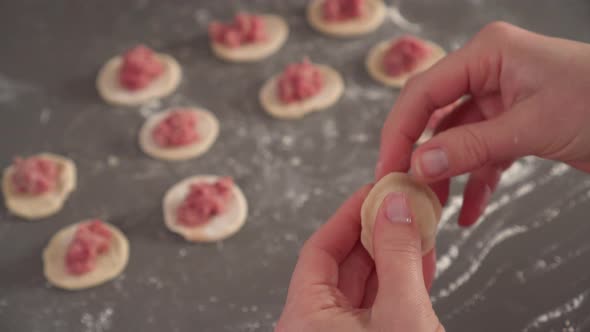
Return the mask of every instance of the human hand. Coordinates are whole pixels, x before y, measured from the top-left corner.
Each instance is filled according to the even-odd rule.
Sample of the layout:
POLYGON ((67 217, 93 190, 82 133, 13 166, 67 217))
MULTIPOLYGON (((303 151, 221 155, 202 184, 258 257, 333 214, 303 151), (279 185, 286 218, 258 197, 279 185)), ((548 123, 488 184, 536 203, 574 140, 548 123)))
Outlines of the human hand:
POLYGON ((375 257, 375 264, 359 241, 361 226, 360 208, 370 188, 366 186, 353 195, 304 245, 292 277, 285 307, 276 328, 275 332, 386 331, 440 332, 444 330, 434 312, 427 291, 434 276, 435 260, 433 251, 422 257, 420 237, 405 198, 402 194, 390 194, 384 201, 376 220, 373 240, 375 257))
POLYGON ((431 185, 440 197, 447 197, 450 177, 466 173, 472 173, 465 188, 463 205, 458 224, 470 225, 479 218, 498 182, 502 173, 515 159, 528 155, 564 162, 586 172, 590 171, 590 90, 590 45, 567 40, 538 35, 505 23, 492 23, 486 27, 467 44, 409 82, 402 91, 383 128, 379 161, 376 171, 377 179, 392 171, 406 171, 410 168, 416 178, 431 185), (413 145, 420 136, 433 112, 452 103, 464 95, 470 96, 442 121, 435 136, 412 152, 413 145))

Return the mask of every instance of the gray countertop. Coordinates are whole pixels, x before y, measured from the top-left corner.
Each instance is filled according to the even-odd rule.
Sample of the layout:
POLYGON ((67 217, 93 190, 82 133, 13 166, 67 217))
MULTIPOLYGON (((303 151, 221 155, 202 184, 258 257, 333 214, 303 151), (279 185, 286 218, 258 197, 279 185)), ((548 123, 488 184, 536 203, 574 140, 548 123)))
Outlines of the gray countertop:
MULTIPOLYGON (((281 311, 290 275, 302 242, 327 219, 349 193, 372 178, 381 125, 397 94, 371 81, 362 65, 368 48, 380 40, 409 31, 436 41, 449 50, 459 47, 487 22, 500 19, 543 33, 590 42, 590 3, 586 1, 441 1, 425 0, 399 1, 400 12, 412 25, 392 14, 376 34, 350 41, 329 39, 310 30, 304 18, 305 1, 65 1, 44 1, 21 0, 0 2, 0 165, 7 165, 14 155, 51 151, 74 158, 79 168, 79 187, 60 214, 38 222, 23 222, 0 208, 0 331, 110 331, 269 331, 281 311), (51 288, 42 277, 41 251, 52 234, 63 226, 96 215, 118 225, 131 240, 130 263, 122 276, 100 287, 73 293, 51 288), (190 245, 164 228, 160 203, 165 189, 186 176, 205 173, 233 175, 247 195, 251 209, 246 226, 236 236, 216 245, 190 245), (141 41, 175 56, 184 68, 184 81, 174 96, 140 108, 113 108, 101 102, 94 88, 95 73, 106 59, 141 41), (304 55, 332 65, 343 73, 348 90, 336 107, 296 122, 276 121, 264 114, 257 101, 257 91, 267 77, 304 55), (141 153, 136 142, 137 131, 146 116, 169 105, 200 105, 213 111, 221 121, 221 136, 207 155, 191 162, 169 163, 153 160, 141 153), (269 61, 248 65, 232 65, 216 60, 209 51, 206 30, 210 18, 228 18, 238 8, 274 12, 286 16, 292 31, 288 44, 269 61)), ((458 180, 445 212, 437 246, 439 275, 432 291, 434 306, 448 331, 590 331, 590 222, 590 177, 566 167, 529 158, 516 163, 504 178, 481 223, 466 231, 455 226, 463 178, 458 180)))

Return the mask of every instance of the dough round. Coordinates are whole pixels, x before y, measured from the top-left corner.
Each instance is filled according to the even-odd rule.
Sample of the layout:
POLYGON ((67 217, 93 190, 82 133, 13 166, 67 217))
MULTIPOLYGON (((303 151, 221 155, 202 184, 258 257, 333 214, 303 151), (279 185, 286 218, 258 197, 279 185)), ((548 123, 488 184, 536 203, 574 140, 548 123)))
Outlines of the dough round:
POLYGON ((163 205, 164 221, 167 228, 171 231, 177 233, 190 242, 213 242, 222 240, 231 236, 238 232, 245 223, 248 209, 246 198, 240 188, 235 183, 232 188, 233 192, 233 199, 228 203, 227 210, 223 213, 214 217, 204 225, 195 227, 186 227, 177 223, 176 212, 179 206, 184 200, 190 189, 191 184, 198 182, 205 182, 212 183, 218 180, 219 176, 207 175, 201 175, 188 178, 176 184, 167 191, 163 200, 163 205))
POLYGON ((157 124, 173 111, 173 109, 169 109, 163 112, 155 114, 149 117, 141 128, 139 135, 139 145, 144 152, 153 158, 172 161, 188 160, 199 156, 207 152, 211 147, 217 138, 219 133, 219 121, 211 112, 196 108, 183 108, 181 109, 189 110, 197 116, 196 130, 200 136, 200 140, 192 144, 184 146, 169 148, 162 148, 152 139, 152 133, 157 124))
POLYGON ((382 203, 386 196, 392 192, 401 192, 406 194, 413 213, 414 220, 417 224, 421 234, 422 244, 422 253, 425 254, 431 250, 434 246, 437 229, 441 214, 441 205, 435 193, 426 185, 418 183, 405 173, 391 173, 380 180, 372 189, 369 193, 364 202, 361 209, 362 228, 361 235, 361 242, 373 258, 373 228, 377 214, 382 203))
POLYGON ((40 153, 38 156, 57 162, 62 167, 56 190, 48 192, 38 196, 29 195, 18 193, 13 186, 11 178, 14 172, 13 165, 6 168, 3 173, 2 188, 6 206, 11 213, 22 218, 29 220, 41 219, 55 214, 60 211, 70 194, 76 187, 76 167, 73 161, 64 157, 55 154, 47 153, 40 153))
POLYGON ((260 103, 263 107, 271 116, 282 119, 299 119, 311 112, 323 110, 335 104, 340 98, 344 90, 344 81, 341 75, 335 70, 328 66, 315 64, 323 75, 324 83, 322 90, 314 96, 300 102, 294 102, 289 104, 285 104, 278 98, 277 83, 281 74, 276 75, 267 81, 262 88, 259 94, 260 103))
POLYGON ((311 0, 307 8, 307 18, 310 25, 318 31, 331 36, 343 38, 360 36, 374 31, 381 25, 384 20, 386 12, 385 3, 381 0, 366 0, 366 12, 362 17, 340 22, 327 22, 323 17, 323 11, 322 7, 325 0, 311 0))
POLYGON ((157 58, 164 64, 165 68, 164 72, 147 86, 140 90, 134 91, 130 91, 121 86, 119 82, 119 72, 122 62, 122 56, 117 56, 109 60, 99 71, 96 83, 98 92, 104 100, 113 105, 132 106, 140 105, 155 99, 163 98, 171 94, 178 86, 182 77, 181 67, 173 57, 163 54, 157 53, 157 58))
POLYGON ((381 42, 373 47, 369 52, 366 61, 366 66, 369 73, 372 78, 381 83, 388 86, 402 88, 409 79, 416 74, 426 70, 446 56, 445 50, 435 43, 428 41, 424 41, 426 45, 431 49, 431 54, 421 62, 415 70, 396 77, 388 76, 383 67, 383 58, 390 46, 396 39, 381 42))
POLYGON ((289 29, 287 23, 282 17, 275 15, 260 15, 265 22, 267 35, 268 39, 265 42, 249 44, 234 48, 227 47, 221 44, 211 41, 211 48, 216 56, 224 60, 231 62, 254 62, 266 58, 275 53, 283 46, 287 39, 289 33, 289 29))
POLYGON ((68 247, 74 236, 78 225, 87 221, 82 222, 67 226, 55 234, 51 239, 43 252, 44 273, 47 280, 52 284, 57 287, 68 290, 79 290, 97 286, 115 278, 123 271, 127 264, 129 256, 129 244, 125 235, 116 227, 107 223, 104 223, 113 234, 110 248, 107 252, 98 256, 95 268, 91 271, 82 275, 72 275, 67 272, 67 268, 65 264, 65 258, 68 247))

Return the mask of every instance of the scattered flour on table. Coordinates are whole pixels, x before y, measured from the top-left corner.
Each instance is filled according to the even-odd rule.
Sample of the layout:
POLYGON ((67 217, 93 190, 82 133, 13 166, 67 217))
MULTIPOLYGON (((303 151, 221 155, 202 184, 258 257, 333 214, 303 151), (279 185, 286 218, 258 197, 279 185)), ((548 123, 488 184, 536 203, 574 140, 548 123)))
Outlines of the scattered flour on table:
POLYGON ((560 318, 565 315, 575 311, 579 309, 586 300, 588 295, 590 291, 586 291, 582 293, 569 300, 563 304, 553 309, 538 316, 533 320, 524 328, 523 332, 538 330, 546 330, 541 328, 547 324, 560 318))
POLYGON ((413 23, 407 20, 401 13, 397 6, 391 6, 387 8, 387 16, 394 24, 403 29, 413 33, 417 33, 421 31, 421 27, 419 24, 413 23))
POLYGON ((117 167, 119 165, 120 161, 118 157, 113 155, 109 155, 107 158, 107 162, 108 166, 113 167, 117 167))
POLYGON ((110 330, 112 325, 112 317, 114 314, 114 310, 111 308, 106 308, 96 315, 89 313, 84 313, 81 318, 81 322, 84 327, 84 332, 105 332, 110 330))
POLYGON ((193 17, 199 26, 207 26, 208 24, 211 20, 211 15, 209 11, 205 9, 199 9, 194 12, 193 17))
POLYGON ((344 93, 344 96, 349 99, 354 100, 364 99, 372 101, 377 101, 392 97, 392 91, 385 89, 386 88, 362 86, 352 82, 348 84, 346 89, 344 93))
POLYGON ((147 118, 154 114, 158 112, 162 106, 162 104, 160 100, 153 100, 140 106, 139 113, 145 118, 147 118))
POLYGON ((44 125, 48 123, 50 119, 52 110, 48 108, 42 108, 40 112, 39 118, 40 124, 44 125))
POLYGON ((24 93, 31 91, 33 87, 26 84, 21 83, 11 79, 0 73, 0 103, 6 103, 14 101, 18 97, 24 93))

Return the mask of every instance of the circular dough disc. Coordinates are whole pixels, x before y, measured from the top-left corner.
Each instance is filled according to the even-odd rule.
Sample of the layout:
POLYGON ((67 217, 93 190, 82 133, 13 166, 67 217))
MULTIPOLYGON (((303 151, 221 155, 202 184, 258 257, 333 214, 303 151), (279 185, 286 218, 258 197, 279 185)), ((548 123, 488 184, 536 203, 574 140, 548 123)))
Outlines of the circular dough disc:
POLYGON ((107 223, 104 223, 113 234, 110 247, 107 252, 98 256, 95 268, 91 271, 82 275, 73 275, 68 273, 65 263, 65 258, 68 247, 74 236, 77 228, 80 224, 89 221, 82 221, 82 222, 67 226, 55 234, 49 242, 43 253, 44 274, 48 281, 55 286, 67 290, 79 290, 97 286, 115 278, 123 271, 127 264, 129 256, 129 244, 127 239, 123 233, 116 227, 107 223))
POLYGON ((191 227, 186 227, 177 223, 176 211, 187 195, 190 190, 190 186, 194 183, 203 182, 212 183, 218 180, 219 176, 205 175, 189 177, 178 183, 168 190, 165 195, 163 201, 163 205, 164 221, 167 228, 171 231, 180 235, 190 242, 213 242, 222 240, 235 234, 245 224, 248 208, 246 199, 240 188, 235 183, 232 188, 232 198, 228 204, 225 212, 214 217, 205 224, 201 226, 191 227))
POLYGON ((286 41, 289 33, 289 29, 287 23, 282 17, 275 15, 260 15, 265 23, 267 36, 267 40, 257 43, 248 44, 238 47, 233 48, 211 41, 211 47, 215 55, 224 60, 232 62, 254 62, 264 59, 277 52, 283 45, 286 41))
POLYGON ((343 38, 360 36, 374 31, 381 25, 384 20, 386 12, 386 7, 382 0, 365 0, 366 9, 366 13, 361 17, 349 20, 337 22, 327 22, 323 17, 323 11, 322 7, 325 0, 311 0, 307 8, 307 18, 310 25, 315 29, 325 34, 335 37, 339 37, 343 38))
POLYGON ((44 218, 55 214, 60 211, 70 194, 76 187, 76 167, 73 161, 64 157, 55 154, 47 153, 41 153, 36 155, 58 163, 61 167, 61 171, 56 190, 36 196, 18 193, 13 186, 11 178, 14 172, 13 165, 6 168, 3 173, 2 188, 5 200, 5 204, 9 211, 15 215, 28 220, 32 220, 44 218))
POLYGON ((181 67, 173 57, 159 53, 155 55, 164 64, 165 70, 161 75, 144 88, 136 91, 130 91, 124 88, 119 82, 119 72, 122 62, 122 56, 117 56, 109 60, 99 71, 96 83, 98 92, 104 100, 113 105, 132 106, 140 105, 155 99, 163 98, 171 94, 178 86, 182 77, 181 67))
POLYGON ((387 195, 392 192, 401 192, 406 194, 413 214, 413 220, 416 222, 420 232, 422 241, 422 253, 425 254, 434 247, 438 224, 441 214, 441 205, 435 193, 427 186, 414 181, 410 176, 404 173, 391 173, 376 183, 365 199, 361 209, 362 228, 361 235, 361 242, 373 258, 373 228, 380 206, 387 195))
POLYGON ((219 133, 219 123, 216 117, 210 112, 205 110, 194 108, 182 108, 192 111, 197 117, 196 130, 200 137, 198 141, 192 144, 184 146, 169 148, 162 148, 152 139, 152 133, 154 129, 173 109, 166 110, 165 112, 158 113, 153 115, 148 118, 142 127, 139 134, 139 145, 144 152, 153 158, 171 161, 180 161, 195 158, 207 152, 211 147, 217 138, 219 133))
POLYGON ((295 102, 288 104, 284 104, 278 96, 277 83, 281 74, 276 75, 267 81, 263 86, 259 94, 260 103, 263 107, 271 116, 282 119, 299 119, 311 112, 323 110, 335 104, 340 98, 344 90, 344 81, 341 75, 335 70, 328 66, 316 64, 323 76, 324 80, 324 84, 320 92, 314 96, 299 102, 295 102))
POLYGON ((446 56, 446 52, 438 45, 429 41, 423 41, 430 50, 430 54, 420 63, 416 69, 410 72, 394 77, 388 75, 383 67, 383 58, 390 46, 396 39, 381 42, 373 47, 369 52, 366 61, 366 67, 371 77, 377 81, 387 86, 399 88, 403 87, 408 80, 413 76, 428 69, 440 60, 446 56))

